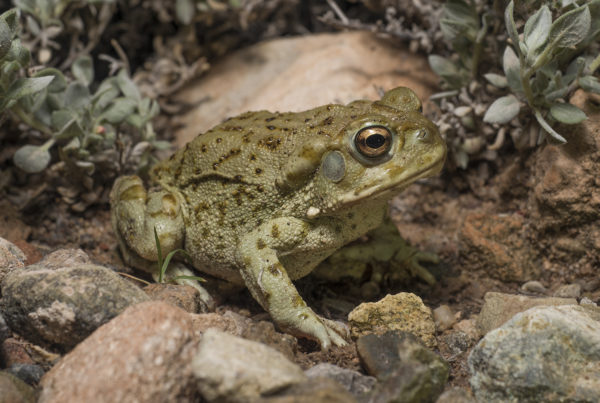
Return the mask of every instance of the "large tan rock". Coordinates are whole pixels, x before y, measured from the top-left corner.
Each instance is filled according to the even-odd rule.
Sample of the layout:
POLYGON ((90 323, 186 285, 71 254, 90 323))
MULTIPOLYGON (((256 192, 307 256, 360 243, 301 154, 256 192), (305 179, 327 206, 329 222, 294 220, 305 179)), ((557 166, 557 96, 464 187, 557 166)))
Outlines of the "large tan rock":
POLYGON ((425 57, 412 54, 406 49, 396 47, 389 41, 381 39, 368 32, 346 32, 334 34, 323 34, 281 39, 260 43, 232 54, 215 64, 207 76, 189 86, 177 96, 177 100, 197 106, 177 119, 183 126, 176 134, 176 143, 182 145, 229 117, 251 110, 300 111, 330 103, 345 103, 362 98, 375 100, 380 98, 378 87, 386 89, 402 86, 411 87, 423 101, 436 90, 438 79, 429 68, 425 57))

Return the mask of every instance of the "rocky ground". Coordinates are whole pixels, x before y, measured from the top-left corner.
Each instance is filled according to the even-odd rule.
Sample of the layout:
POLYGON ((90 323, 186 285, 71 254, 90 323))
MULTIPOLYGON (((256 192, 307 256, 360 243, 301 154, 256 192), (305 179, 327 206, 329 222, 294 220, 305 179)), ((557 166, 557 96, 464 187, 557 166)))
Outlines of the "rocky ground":
MULTIPOLYGON (((507 152, 497 161, 474 161, 467 171, 445 171, 440 177, 414 185, 391 203, 391 216, 408 242, 441 257, 440 264, 427 266, 438 280, 433 287, 417 281, 384 285, 361 306, 360 284, 330 284, 312 275, 297 283, 308 304, 324 315, 348 321, 354 341, 347 347, 321 352, 315 343, 280 333, 246 291, 219 301, 216 312, 204 312, 195 289, 167 284, 143 284, 149 277, 124 266, 117 252, 106 203, 75 214, 60 199, 31 209, 3 200, 0 212, 0 313, 0 402, 127 401, 421 402, 522 401, 600 401, 600 281, 597 272, 600 262, 600 100, 577 93, 571 102, 585 110, 590 119, 574 128, 562 130, 569 142, 564 146, 544 145, 528 153, 507 152)), ((277 42, 245 50, 212 69, 209 76, 178 95, 198 108, 177 118, 176 143, 184 144, 197 129, 199 115, 228 115, 259 108, 278 109, 283 96, 299 110, 333 101, 343 102, 362 97, 377 98, 376 86, 410 85, 424 98, 435 91, 436 78, 425 69, 425 61, 367 36, 352 34, 336 41, 345 45, 327 49, 333 38, 324 36, 322 44, 294 42, 294 57, 275 67, 260 53, 277 54, 277 42), (262 60, 268 67, 245 62, 247 84, 235 83, 226 75, 236 60, 262 60), (313 67, 334 49, 345 69, 313 67), (291 80, 310 65, 311 82, 300 85, 291 80), (279 71, 279 82, 253 75, 264 71, 279 71), (377 48, 379 64, 364 64, 377 48), (200 103, 201 94, 210 96, 200 103)))

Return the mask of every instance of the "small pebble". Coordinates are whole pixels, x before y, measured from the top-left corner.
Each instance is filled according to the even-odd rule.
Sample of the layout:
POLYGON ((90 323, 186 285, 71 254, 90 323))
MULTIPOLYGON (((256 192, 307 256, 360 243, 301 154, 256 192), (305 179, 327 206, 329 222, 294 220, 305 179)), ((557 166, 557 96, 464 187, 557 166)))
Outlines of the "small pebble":
POLYGON ((581 286, 576 283, 572 283, 574 284, 563 285, 556 290, 553 295, 554 297, 571 298, 579 298, 581 295, 581 286))
POLYGON ((450 308, 446 305, 441 305, 433 311, 433 316, 436 328, 440 333, 452 327, 456 322, 456 318, 454 314, 450 308))
POLYGON ((532 293, 540 294, 544 294, 548 291, 547 290, 539 281, 528 281, 521 286, 521 290, 525 292, 532 293))

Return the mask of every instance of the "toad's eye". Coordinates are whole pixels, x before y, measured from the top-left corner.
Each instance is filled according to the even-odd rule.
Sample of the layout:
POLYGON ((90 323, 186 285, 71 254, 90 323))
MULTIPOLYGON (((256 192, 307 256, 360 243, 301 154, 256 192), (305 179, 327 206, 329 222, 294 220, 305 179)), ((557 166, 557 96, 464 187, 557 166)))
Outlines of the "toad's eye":
POLYGON ((355 141, 356 148, 364 157, 374 158, 386 154, 390 149, 392 142, 392 134, 388 129, 382 126, 370 126, 362 129, 356 134, 354 141, 355 141))

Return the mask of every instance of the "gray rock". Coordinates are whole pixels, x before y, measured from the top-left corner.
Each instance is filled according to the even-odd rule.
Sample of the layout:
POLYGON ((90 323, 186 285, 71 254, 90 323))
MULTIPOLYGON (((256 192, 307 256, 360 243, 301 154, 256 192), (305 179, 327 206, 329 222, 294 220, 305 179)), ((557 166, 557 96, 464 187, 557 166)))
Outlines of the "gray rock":
POLYGON ((2 297, 0 307, 10 328, 32 342, 51 347, 64 351, 73 347, 100 326, 119 314, 128 306, 148 300, 146 294, 140 289, 114 272, 104 267, 88 264, 81 264, 69 267, 51 269, 43 268, 38 264, 10 273, 2 283, 2 297))
POLYGON ((572 284, 564 285, 560 287, 554 292, 553 296, 563 298, 579 298, 581 295, 581 285, 575 283, 572 284))
POLYGON ((196 377, 197 386, 204 398, 210 402, 215 401, 244 402, 277 392, 287 387, 304 382, 308 379, 299 366, 291 362, 281 353, 265 345, 238 337, 210 328, 203 335, 192 363, 193 371, 196 377))
POLYGON ((28 384, 33 386, 37 385, 40 381, 45 372, 41 366, 34 364, 26 364, 20 363, 11 365, 6 371, 12 374, 28 384))
POLYGON ((411 334, 403 332, 389 332, 382 335, 371 334, 357 339, 357 350, 360 358, 368 373, 377 377, 381 382, 374 390, 370 401, 375 403, 384 402, 433 402, 442 392, 447 381, 449 373, 449 366, 441 357, 429 350, 421 344, 420 340, 411 334))
POLYGON ((0 371, 0 403, 34 403, 37 399, 37 393, 34 388, 24 382, 13 375, 3 371, 0 371))
POLYGON ((563 401, 600 402, 600 309, 593 306, 564 306, 535 307, 517 315, 501 327, 488 333, 471 352, 468 362, 471 375, 470 382, 477 401, 494 402, 517 401, 522 402, 563 401))
POLYGON ((39 403, 78 402, 110 403, 115 402, 198 402, 198 393, 193 385, 194 379, 191 368, 191 361, 198 343, 198 338, 193 329, 188 313, 165 302, 149 301, 129 307, 121 314, 97 330, 61 359, 42 379, 41 384, 42 390, 39 403))
POLYGON ((454 331, 442 337, 443 340, 446 344, 452 355, 460 354, 466 351, 473 344, 473 339, 465 333, 461 331, 454 331))
POLYGON ((320 363, 305 371, 305 374, 310 378, 327 378, 332 379, 340 384, 355 397, 362 396, 371 391, 376 383, 376 378, 364 375, 358 372, 327 363, 320 363))
POLYGON ((542 298, 492 292, 487 292, 484 298, 485 301, 480 313, 477 318, 476 324, 480 334, 485 335, 490 331, 497 328, 517 314, 535 306, 577 305, 577 301, 572 298, 560 298, 542 297, 542 298))
POLYGON ((0 284, 8 273, 25 266, 26 256, 17 246, 5 239, 0 237, 0 284))

